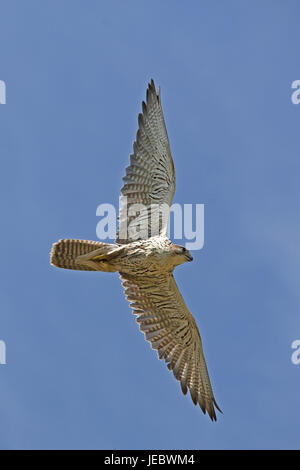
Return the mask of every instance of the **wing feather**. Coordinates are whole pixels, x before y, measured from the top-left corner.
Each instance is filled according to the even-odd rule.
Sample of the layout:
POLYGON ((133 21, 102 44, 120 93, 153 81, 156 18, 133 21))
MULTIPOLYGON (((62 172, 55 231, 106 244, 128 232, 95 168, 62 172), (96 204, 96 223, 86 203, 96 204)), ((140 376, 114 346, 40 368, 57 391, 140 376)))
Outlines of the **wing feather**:
POLYGON ((123 179, 124 184, 121 190, 121 200, 119 218, 119 227, 116 242, 120 244, 159 235, 166 234, 169 215, 169 210, 175 190, 175 172, 166 128, 159 93, 157 94, 153 79, 147 88, 146 102, 142 103, 142 113, 137 117, 139 126, 133 148, 133 153, 130 157, 130 164, 126 169, 126 174, 123 179), (134 208, 133 204, 141 204, 145 207, 142 213, 134 213, 135 208, 138 212, 138 207, 134 208), (145 219, 146 230, 137 230, 145 219), (158 210, 162 209, 165 211, 162 216, 158 210))
POLYGON ((202 347, 201 338, 194 318, 186 306, 172 274, 166 273, 159 275, 138 277, 120 273, 126 296, 135 315, 141 331, 145 334, 145 338, 151 343, 152 348, 157 350, 159 359, 164 359, 169 369, 173 371, 174 376, 181 384, 181 389, 185 395, 189 389, 193 404, 198 404, 204 413, 208 412, 211 419, 216 420, 215 407, 220 411, 213 394, 202 347))

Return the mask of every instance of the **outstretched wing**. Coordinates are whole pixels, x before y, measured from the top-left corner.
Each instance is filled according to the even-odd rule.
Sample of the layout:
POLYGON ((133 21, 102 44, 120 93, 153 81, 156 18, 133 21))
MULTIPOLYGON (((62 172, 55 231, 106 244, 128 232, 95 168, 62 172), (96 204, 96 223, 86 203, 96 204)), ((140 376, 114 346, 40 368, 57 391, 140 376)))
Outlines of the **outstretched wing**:
POLYGON ((189 389, 194 405, 199 404, 204 414, 207 411, 212 421, 216 419, 215 407, 220 411, 213 394, 202 347, 201 338, 194 318, 187 308, 175 282, 173 275, 164 273, 163 275, 136 277, 120 273, 127 298, 140 326, 140 330, 145 334, 146 340, 150 341, 152 348, 157 350, 160 359, 164 358, 169 369, 173 371, 175 378, 180 381, 182 390, 185 395, 189 389))
POLYGON ((138 116, 139 127, 133 147, 133 153, 130 157, 130 164, 126 169, 126 175, 123 179, 124 184, 121 190, 121 200, 119 218, 119 226, 116 243, 127 243, 140 239, 144 239, 166 233, 168 224, 169 210, 175 190, 175 172, 160 99, 160 92, 157 95, 153 79, 147 88, 146 102, 141 103, 143 113, 138 116))

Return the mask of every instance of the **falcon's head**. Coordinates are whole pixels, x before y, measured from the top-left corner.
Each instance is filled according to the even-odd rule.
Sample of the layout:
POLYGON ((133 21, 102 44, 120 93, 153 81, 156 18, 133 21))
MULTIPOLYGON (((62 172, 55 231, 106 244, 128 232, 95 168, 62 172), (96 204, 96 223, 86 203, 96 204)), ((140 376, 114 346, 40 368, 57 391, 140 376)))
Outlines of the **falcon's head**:
POLYGON ((178 245, 173 244, 172 247, 172 253, 176 260, 176 265, 182 264, 183 263, 189 261, 189 262, 193 260, 193 258, 190 253, 185 247, 178 245))

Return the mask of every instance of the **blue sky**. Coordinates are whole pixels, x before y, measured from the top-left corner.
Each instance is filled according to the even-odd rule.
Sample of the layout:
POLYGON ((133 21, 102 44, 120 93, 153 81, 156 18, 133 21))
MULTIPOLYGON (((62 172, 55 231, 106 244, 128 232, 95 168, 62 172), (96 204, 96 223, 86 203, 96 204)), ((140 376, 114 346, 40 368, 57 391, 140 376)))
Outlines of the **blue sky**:
POLYGON ((7 365, 0 365, 0 447, 4 449, 27 448, 190 449, 299 448, 300 421, 299 366, 291 364, 291 342, 300 338, 300 306, 299 137, 300 105, 291 104, 291 83, 299 78, 299 1, 154 1, 17 1, 1 2, 1 45, 0 78, 7 84, 7 103, 0 106, 1 199, 1 232, 0 339, 6 341, 7 365), (177 175, 176 203, 205 203, 205 243, 202 250, 194 252, 194 261, 177 268, 174 276, 199 326, 215 395, 224 413, 214 424, 182 393, 177 382, 145 341, 126 302, 117 275, 59 270, 49 265, 50 244, 61 238, 96 239, 96 207, 105 201, 117 205, 122 179, 137 128, 137 118, 148 82, 152 77, 161 85, 163 106, 177 175))

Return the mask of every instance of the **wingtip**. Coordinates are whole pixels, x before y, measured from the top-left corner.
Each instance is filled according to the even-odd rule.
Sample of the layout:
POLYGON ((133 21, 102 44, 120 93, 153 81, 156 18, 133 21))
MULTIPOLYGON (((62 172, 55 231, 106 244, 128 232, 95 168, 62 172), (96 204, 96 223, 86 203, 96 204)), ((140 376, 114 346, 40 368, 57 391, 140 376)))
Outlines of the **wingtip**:
POLYGON ((152 77, 150 80, 150 83, 148 84, 149 88, 155 91, 155 85, 154 80, 152 77))
POLYGON ((216 399, 213 399, 213 403, 217 410, 222 414, 223 414, 223 412, 219 407, 216 401, 214 400, 216 399))
POLYGON ((217 421, 217 417, 216 413, 215 408, 222 414, 223 414, 222 410, 220 409, 215 400, 216 399, 213 399, 210 405, 210 406, 207 411, 208 411, 209 416, 212 422, 217 421))
POLYGON ((149 83, 148 82, 147 95, 146 93, 147 103, 149 99, 149 93, 154 93, 154 94, 156 97, 159 104, 161 103, 160 96, 160 86, 158 86, 158 90, 156 93, 156 90, 155 83, 153 78, 152 77, 149 83))

